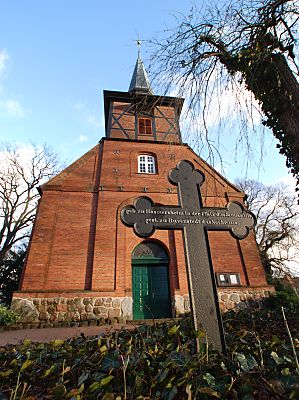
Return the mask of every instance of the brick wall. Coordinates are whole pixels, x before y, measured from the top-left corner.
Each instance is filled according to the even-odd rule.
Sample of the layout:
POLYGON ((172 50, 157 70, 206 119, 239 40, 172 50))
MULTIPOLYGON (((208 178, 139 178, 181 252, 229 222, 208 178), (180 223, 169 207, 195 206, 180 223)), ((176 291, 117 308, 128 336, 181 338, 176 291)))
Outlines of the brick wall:
MULTIPOLYGON (((43 186, 43 192, 22 284, 21 291, 60 290, 91 290, 104 292, 114 296, 127 296, 131 291, 131 255, 133 250, 142 240, 135 235, 132 229, 125 227, 121 222, 119 217, 121 208, 132 203, 135 198, 145 194, 151 197, 155 203, 178 205, 176 188, 169 183, 167 177, 169 170, 175 167, 178 161, 184 159, 190 160, 206 177, 202 190, 204 204, 210 206, 224 206, 228 200, 242 200, 242 194, 202 160, 187 146, 108 139, 102 142, 60 174, 43 186), (137 155, 149 152, 155 155, 157 161, 158 173, 153 175, 138 173, 137 155), (147 193, 142 191, 147 187, 147 193)), ((239 272, 242 286, 265 286, 266 282, 253 234, 239 243, 227 232, 209 232, 210 248, 215 272, 239 272)), ((156 231, 151 239, 163 243, 170 255, 170 285, 172 294, 186 295, 188 291, 182 231, 156 231)))

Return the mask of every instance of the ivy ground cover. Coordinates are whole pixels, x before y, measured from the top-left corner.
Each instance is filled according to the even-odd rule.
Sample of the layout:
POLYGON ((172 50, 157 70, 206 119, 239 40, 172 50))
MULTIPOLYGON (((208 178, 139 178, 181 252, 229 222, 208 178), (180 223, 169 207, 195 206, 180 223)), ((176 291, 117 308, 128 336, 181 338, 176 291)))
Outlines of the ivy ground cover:
POLYGON ((107 334, 103 336, 87 338, 83 336, 65 341, 57 340, 47 343, 32 343, 27 339, 19 346, 11 345, 0 348, 0 399, 101 399, 106 400, 141 399, 240 399, 244 400, 261 399, 299 399, 299 373, 296 357, 299 347, 299 307, 286 310, 291 338, 279 309, 254 311, 250 310, 227 313, 224 317, 224 325, 228 350, 227 357, 205 344, 205 332, 194 332, 189 318, 157 325, 143 325, 132 331, 126 330, 107 334), (196 338, 200 344, 200 351, 196 354, 196 338))

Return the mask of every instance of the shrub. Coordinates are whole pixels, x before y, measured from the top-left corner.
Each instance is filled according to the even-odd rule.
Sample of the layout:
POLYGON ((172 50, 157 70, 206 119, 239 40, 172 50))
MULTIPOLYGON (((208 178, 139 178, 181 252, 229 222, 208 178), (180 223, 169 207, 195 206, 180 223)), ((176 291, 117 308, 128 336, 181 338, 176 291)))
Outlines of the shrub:
POLYGON ((275 295, 271 295, 266 303, 266 305, 272 309, 276 309, 282 306, 288 310, 291 311, 298 309, 299 305, 299 298, 298 296, 291 286, 283 284, 279 279, 273 279, 272 284, 274 284, 276 291, 275 295))
POLYGON ((20 316, 16 313, 8 309, 7 308, 7 307, 0 305, 0 326, 7 326, 15 322, 19 319, 20 316))

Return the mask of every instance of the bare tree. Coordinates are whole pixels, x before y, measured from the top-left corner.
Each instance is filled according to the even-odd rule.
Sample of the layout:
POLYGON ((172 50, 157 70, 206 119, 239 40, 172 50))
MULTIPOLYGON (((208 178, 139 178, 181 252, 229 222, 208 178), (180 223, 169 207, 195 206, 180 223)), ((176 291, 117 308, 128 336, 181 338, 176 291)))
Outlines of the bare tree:
POLYGON ((19 282, 23 268, 26 255, 27 247, 26 242, 14 249, 8 252, 5 259, 0 266, 0 304, 3 304, 9 306, 11 302, 13 291, 18 290, 19 282))
POLYGON ((57 156, 47 145, 39 146, 31 145, 26 154, 25 149, 20 146, 5 143, 0 150, 1 163, 0 166, 0 266, 9 256, 10 252, 16 245, 28 240, 35 215, 39 197, 40 197, 36 187, 54 174, 58 172, 58 161, 57 156))
MULTIPOLYGON (((174 85, 179 88, 179 94, 188 96, 190 102, 189 107, 197 112, 201 111, 205 120, 208 114, 212 98, 216 95, 223 100, 225 91, 229 85, 241 92, 248 89, 259 103, 263 117, 263 124, 271 129, 274 135, 279 141, 279 152, 286 156, 286 164, 298 181, 299 177, 299 109, 298 60, 296 42, 298 38, 299 18, 299 3, 295 0, 244 0, 219 2, 210 0, 207 6, 198 9, 193 7, 188 16, 179 16, 176 29, 166 31, 166 38, 153 40, 155 50, 151 57, 151 72, 168 87, 174 85)), ((245 143, 250 144, 251 138, 245 137, 245 143)), ((209 133, 207 129, 204 134, 207 138, 209 133)), ((242 127, 241 137, 246 131, 242 127)), ((250 103, 249 114, 253 112, 250 103)))
POLYGON ((299 266, 299 206, 297 205, 296 198, 284 184, 277 184, 273 186, 267 186, 255 180, 244 179, 240 179, 235 182, 246 195, 246 202, 250 210, 256 215, 257 223, 255 228, 256 238, 264 268, 268 276, 284 273, 291 273, 292 267, 299 266))

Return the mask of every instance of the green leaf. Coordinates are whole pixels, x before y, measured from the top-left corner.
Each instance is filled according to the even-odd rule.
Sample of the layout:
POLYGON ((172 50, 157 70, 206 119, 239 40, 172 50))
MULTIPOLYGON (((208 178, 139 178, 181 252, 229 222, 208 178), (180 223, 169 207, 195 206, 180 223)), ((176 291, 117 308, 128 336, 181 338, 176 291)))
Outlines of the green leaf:
POLYGON ((84 383, 82 383, 79 388, 77 392, 77 394, 81 394, 84 390, 84 383))
POLYGON ((180 328, 180 327, 179 325, 175 325, 168 330, 168 334, 171 335, 175 334, 180 328))
POLYGON ((106 345, 104 345, 100 347, 100 352, 103 353, 107 351, 108 349, 106 345))
POLYGON ((119 368, 120 366, 120 362, 117 360, 107 357, 103 360, 102 364, 102 368, 100 368, 104 371, 108 371, 115 368, 119 368))
POLYGON ((13 371, 13 369, 8 369, 8 370, 4 372, 0 372, 0 377, 3 377, 4 378, 9 376, 13 371))
POLYGON ((163 370, 160 370, 156 377, 158 383, 162 382, 167 376, 169 371, 169 369, 167 368, 163 370))
POLYGON ((196 334, 195 332, 197 338, 200 339, 205 339, 206 337, 206 332, 202 330, 198 330, 197 332, 196 330, 196 334))
POLYGON ((138 374, 135 379, 135 390, 137 395, 141 395, 143 392, 143 383, 142 379, 138 374))
POLYGON ((107 385, 114 377, 113 375, 110 375, 106 377, 102 379, 101 379, 100 383, 99 381, 94 382, 89 386, 89 390, 92 391, 94 391, 102 387, 103 386, 107 385))
POLYGON ((219 398, 220 398, 220 397, 219 393, 208 387, 201 387, 203 388, 199 388, 198 390, 200 393, 207 394, 214 397, 219 398))
POLYGON ((33 361, 28 359, 22 364, 20 371, 21 372, 22 372, 31 365, 33 364, 33 361))
POLYGON ((49 343, 52 344, 53 347, 59 347, 63 345, 65 343, 64 340, 58 339, 54 340, 49 343))
POLYGON ((291 375, 290 372, 289 368, 285 368, 281 370, 281 374, 284 376, 291 375))
POLYGON ((281 345, 281 340, 275 335, 272 336, 271 347, 278 345, 281 345))
POLYGON ((277 365, 279 365, 283 363, 283 359, 280 357, 279 357, 277 353, 273 351, 272 353, 271 351, 271 356, 277 365))
POLYGON ((101 387, 101 383, 97 381, 95 382, 94 382, 89 386, 89 390, 93 392, 94 391, 100 388, 101 387))
POLYGON ((227 368, 224 362, 222 360, 220 364, 220 365, 223 371, 227 371, 227 368))
POLYGON ((240 366, 243 371, 248 372, 258 366, 258 365, 254 357, 251 355, 250 354, 246 356, 242 353, 236 353, 235 359, 239 362, 240 366))
POLYGON ((179 366, 184 366, 186 363, 186 358, 184 353, 182 352, 172 351, 168 359, 172 361, 179 366))
POLYGON ((78 379, 78 386, 79 386, 88 379, 89 375, 90 375, 89 372, 83 372, 78 379))
POLYGON ((52 373, 56 368, 56 364, 53 364, 51 367, 44 372, 43 377, 46 377, 52 373))
POLYGON ((63 399, 63 398, 66 393, 66 387, 62 384, 58 385, 53 389, 53 391, 54 399, 57 400, 63 399))
POLYGON ((169 400, 173 400, 176 397, 177 393, 177 388, 176 386, 172 386, 170 390, 168 390, 166 389, 163 393, 163 399, 169 400))
POLYGON ((23 346, 27 347, 27 346, 31 345, 32 341, 29 339, 27 338, 23 340, 23 346))
POLYGON ((215 383, 215 377, 209 373, 207 373, 203 375, 203 379, 211 386, 213 386, 215 383))
POLYGON ((110 375, 102 379, 100 383, 101 383, 101 386, 107 385, 113 378, 114 380, 114 376, 112 375, 110 375))
POLYGON ((115 398, 113 393, 106 393, 102 398, 102 400, 114 400, 115 398))

